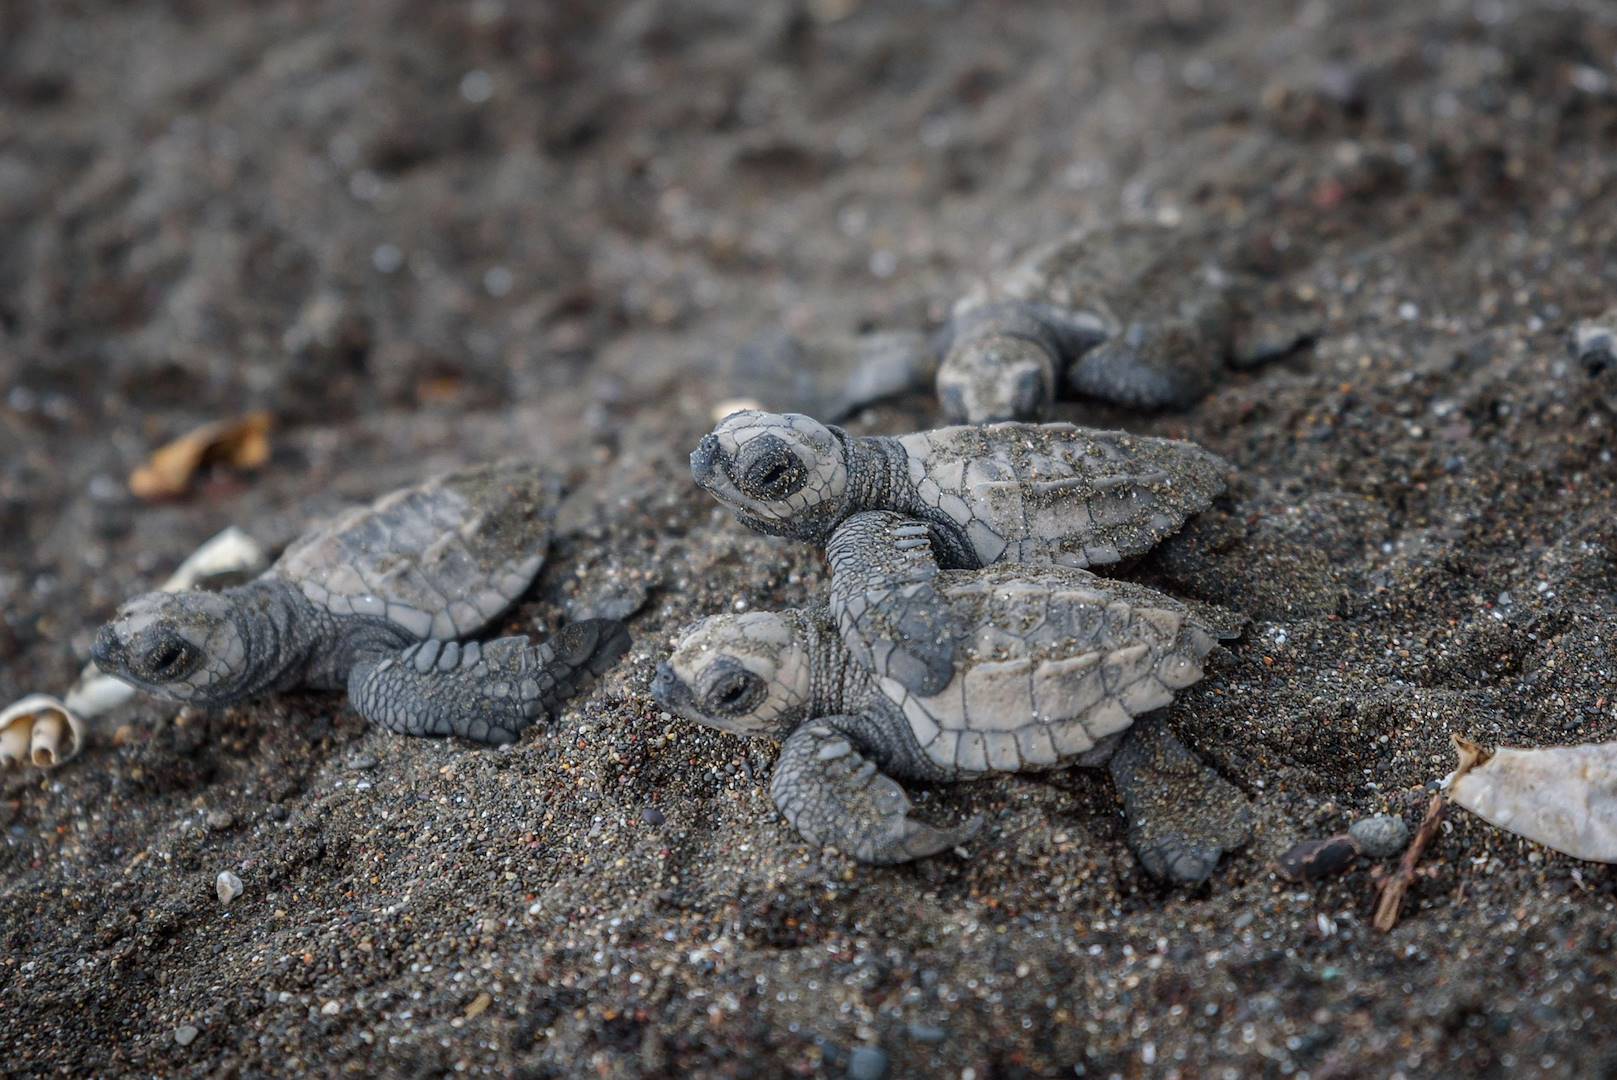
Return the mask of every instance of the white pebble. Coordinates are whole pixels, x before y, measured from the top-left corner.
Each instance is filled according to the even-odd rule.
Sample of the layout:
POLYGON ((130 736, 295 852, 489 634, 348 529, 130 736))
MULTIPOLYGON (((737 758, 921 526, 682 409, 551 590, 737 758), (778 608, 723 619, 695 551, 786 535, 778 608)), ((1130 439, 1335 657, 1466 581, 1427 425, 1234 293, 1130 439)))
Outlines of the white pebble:
POLYGON ((226 870, 220 872, 216 880, 216 890, 219 900, 225 904, 229 904, 243 892, 243 884, 240 878, 233 872, 226 870))
POLYGON ((484 70, 473 70, 466 73, 462 78, 459 85, 459 92, 464 100, 472 104, 482 104, 492 97, 494 86, 492 77, 484 70))
POLYGON ((398 270, 403 262, 403 255, 401 251, 396 245, 389 243, 383 243, 375 248, 372 253, 372 263, 375 269, 383 273, 392 273, 398 270))

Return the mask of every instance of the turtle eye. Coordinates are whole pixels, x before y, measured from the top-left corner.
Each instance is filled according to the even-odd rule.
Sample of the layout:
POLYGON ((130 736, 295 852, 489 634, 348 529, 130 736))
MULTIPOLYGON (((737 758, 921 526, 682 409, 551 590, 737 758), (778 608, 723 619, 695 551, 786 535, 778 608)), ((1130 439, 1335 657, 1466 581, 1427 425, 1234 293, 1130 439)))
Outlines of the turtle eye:
POLYGON ((192 650, 183 642, 174 638, 166 638, 150 648, 144 659, 144 666, 155 676, 162 678, 171 678, 183 673, 183 669, 189 665, 192 650))
POLYGON ((799 491, 807 481, 807 472, 799 458, 782 439, 773 435, 764 435, 751 440, 742 448, 737 461, 740 487, 751 497, 772 501, 779 501, 799 491))
POLYGON ((709 711, 718 715, 739 716, 752 711, 763 699, 766 688, 763 679, 751 672, 743 670, 732 670, 723 675, 711 685, 706 695, 706 699, 709 711))

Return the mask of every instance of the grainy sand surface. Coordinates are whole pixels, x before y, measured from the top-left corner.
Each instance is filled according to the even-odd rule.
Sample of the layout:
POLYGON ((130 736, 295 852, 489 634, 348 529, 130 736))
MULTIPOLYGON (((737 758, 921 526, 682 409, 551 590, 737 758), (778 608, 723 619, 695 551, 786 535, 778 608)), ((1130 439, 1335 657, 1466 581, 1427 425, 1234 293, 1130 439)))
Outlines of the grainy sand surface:
MULTIPOLYGON (((574 485, 544 576, 501 630, 547 632, 576 612, 633 606, 634 653, 557 724, 499 752, 372 731, 334 695, 298 694, 207 715, 139 699, 109 718, 100 742, 59 772, 7 774, 0 804, 0 1067, 9 1072, 838 1076, 884 1063, 894 1076, 1599 1076, 1617 1068, 1614 872, 1543 851, 1453 811, 1393 934, 1372 932, 1369 864, 1312 887, 1280 882, 1272 864, 1292 844, 1387 809, 1413 820, 1451 761, 1450 735, 1526 746, 1617 738, 1617 370, 1593 379, 1566 357, 1567 326, 1617 302, 1617 9, 1580 2, 745 3, 0 3, 0 700, 69 683, 100 620, 227 523, 278 547, 315 516, 467 460, 527 452, 553 461, 574 485), (1064 419, 1197 439, 1239 466, 1230 496, 1129 574, 1166 590, 1245 611, 1252 622, 1170 712, 1175 729, 1254 799, 1256 839, 1194 892, 1159 888, 1134 865, 1105 773, 1077 770, 917 792, 936 820, 990 819, 969 855, 883 871, 804 847, 775 815, 765 789, 774 750, 669 719, 646 693, 654 664, 679 626, 714 610, 815 603, 826 583, 816 551, 748 534, 693 489, 684 460, 728 388, 722 365, 756 331, 928 326, 970 282, 1069 226, 1144 217, 1209 223, 1262 272, 1299 282, 1328 312, 1319 345, 1289 362, 1228 377, 1194 410, 1151 418, 1072 402, 1064 419), (273 460, 253 477, 217 476, 179 503, 136 503, 123 479, 156 445, 201 423, 259 406, 277 415, 273 460), (223 907, 213 883, 228 868, 245 892, 223 907)), ((854 418, 862 434, 934 424, 934 399, 921 392, 854 418)))

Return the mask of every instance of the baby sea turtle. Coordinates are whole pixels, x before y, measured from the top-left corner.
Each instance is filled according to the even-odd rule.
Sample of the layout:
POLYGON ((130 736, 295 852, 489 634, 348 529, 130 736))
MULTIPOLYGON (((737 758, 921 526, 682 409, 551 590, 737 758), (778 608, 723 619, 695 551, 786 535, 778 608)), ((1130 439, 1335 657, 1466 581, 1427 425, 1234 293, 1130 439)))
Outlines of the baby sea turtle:
POLYGON ((523 637, 461 643, 487 626, 528 589, 542 565, 560 488, 541 468, 530 463, 504 463, 461 471, 384 497, 306 532, 258 579, 220 592, 149 593, 130 600, 97 633, 91 654, 100 669, 158 697, 217 707, 294 686, 346 690, 356 711, 387 728, 407 735, 457 736, 488 743, 510 742, 537 718, 558 708, 588 677, 604 672, 629 646, 626 630, 613 619, 570 623, 542 645, 523 637))
POLYGON ((1051 561, 1081 568, 1113 563, 1145 552, 1207 506, 1224 488, 1229 465, 1193 443, 1058 423, 955 426, 896 437, 859 437, 801 414, 743 410, 724 418, 690 456, 693 479, 751 528, 767 534, 825 543, 840 523, 862 510, 894 510, 928 523, 939 559, 950 568, 972 568, 1000 562, 1051 561))
POLYGON ((1278 290, 1207 263, 1199 245, 1181 229, 1151 224, 1126 224, 1078 231, 1038 249, 1002 279, 971 291, 956 303, 937 349, 942 357, 936 382, 944 413, 952 423, 1037 418, 1063 392, 1145 409, 1184 407, 1204 395, 1225 362, 1250 367, 1293 351, 1315 333, 1315 317, 1278 290))
POLYGON ((1219 632, 1184 605, 1145 587, 1059 566, 998 566, 972 571, 940 571, 925 540, 901 514, 867 511, 838 529, 829 550, 834 576, 872 545, 898 551, 891 596, 872 599, 872 607, 905 602, 901 580, 930 582, 954 623, 971 628, 945 684, 925 693, 862 661, 827 608, 712 616, 686 632, 653 681, 653 694, 662 706, 691 720, 740 734, 785 740, 770 788, 781 813, 812 843, 832 844, 862 862, 897 863, 944 851, 976 835, 981 820, 943 829, 916 820, 898 779, 948 781, 1074 764, 1109 764, 1129 821, 1128 840, 1150 873, 1181 883, 1205 880, 1223 852, 1246 841, 1251 810, 1238 789, 1201 764, 1157 717, 1135 722, 1196 681, 1219 632))

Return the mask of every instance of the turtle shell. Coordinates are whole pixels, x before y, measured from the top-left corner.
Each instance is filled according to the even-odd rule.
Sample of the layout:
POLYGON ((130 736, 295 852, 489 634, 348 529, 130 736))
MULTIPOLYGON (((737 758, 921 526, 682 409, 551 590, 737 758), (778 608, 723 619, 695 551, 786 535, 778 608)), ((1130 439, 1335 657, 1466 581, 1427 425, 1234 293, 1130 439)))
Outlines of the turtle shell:
MULTIPOLYGON (((904 436, 896 440, 906 453, 911 484, 928 520, 954 532, 980 567, 1002 562, 1052 562, 1081 568, 1109 564, 1146 552, 1207 506, 1224 488, 1229 466, 1214 454, 1188 442, 1077 427, 1068 423, 1029 424, 1012 422, 978 426, 956 426, 904 436)), ((943 545, 943 550, 959 550, 959 543, 943 545)))
POLYGON ((1194 313, 1221 304, 1229 284, 1198 261, 1196 238, 1177 228, 1147 223, 1126 223, 1074 231, 1033 250, 1020 263, 993 282, 978 285, 954 305, 957 317, 990 302, 1008 300, 1047 305, 1075 315, 1088 315, 1103 332, 1117 333, 1129 324, 1194 313))
POLYGON ((384 618, 415 638, 456 639, 476 632, 508 608, 529 586, 542 566, 561 485, 534 462, 506 462, 459 471, 384 496, 369 506, 350 510, 314 528, 292 544, 270 571, 301 588, 310 601, 337 615, 384 618))
POLYGON ((958 654, 955 675, 939 694, 916 696, 893 678, 878 678, 879 691, 902 710, 920 747, 937 766, 963 774, 1048 768, 1074 760, 1107 737, 1127 729, 1135 717, 1170 703, 1175 692, 1201 679, 1203 661, 1220 633, 1180 602, 1148 588, 1061 567, 996 566, 981 571, 946 571, 936 579, 956 621, 977 628, 958 654))

